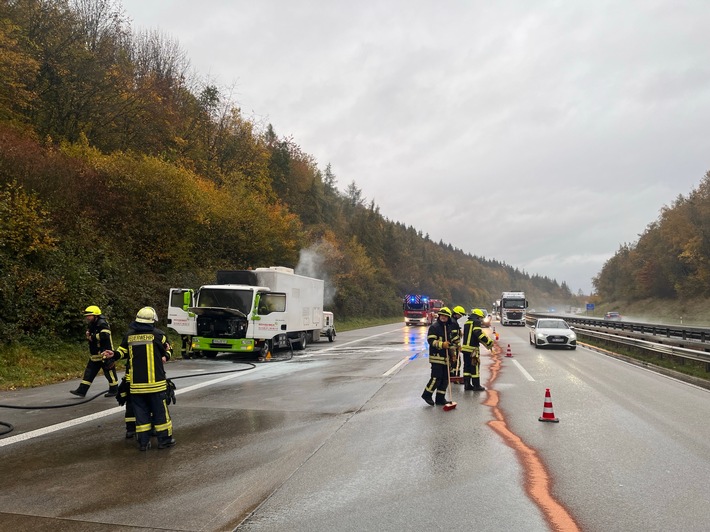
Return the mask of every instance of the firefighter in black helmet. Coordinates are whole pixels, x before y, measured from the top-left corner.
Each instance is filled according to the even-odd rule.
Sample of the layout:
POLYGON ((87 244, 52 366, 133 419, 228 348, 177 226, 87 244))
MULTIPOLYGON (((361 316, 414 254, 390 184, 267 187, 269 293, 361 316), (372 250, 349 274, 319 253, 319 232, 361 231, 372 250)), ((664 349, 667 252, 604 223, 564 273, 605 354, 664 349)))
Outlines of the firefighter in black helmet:
POLYGON ((481 309, 472 309, 463 329, 462 349, 464 360, 464 390, 482 391, 486 390, 480 383, 480 344, 485 345, 490 351, 498 347, 496 342, 488 337, 482 330, 482 321, 484 314, 481 309))
POLYGON ((98 306, 92 305, 85 308, 84 315, 88 325, 86 333, 90 354, 81 383, 77 389, 69 391, 74 395, 84 398, 96 375, 102 370, 109 384, 109 389, 104 397, 113 397, 117 395, 118 380, 114 361, 104 360, 101 354, 104 351, 113 349, 110 327, 98 306))
POLYGON ((429 327, 427 338, 429 346, 429 361, 431 365, 431 376, 421 397, 430 405, 443 405, 447 404, 446 397, 446 393, 449 381, 449 372, 447 366, 447 358, 449 354, 450 340, 450 330, 449 321, 452 316, 451 310, 447 307, 442 307, 438 312, 437 320, 429 327), (436 397, 432 398, 434 393, 436 393, 436 397))

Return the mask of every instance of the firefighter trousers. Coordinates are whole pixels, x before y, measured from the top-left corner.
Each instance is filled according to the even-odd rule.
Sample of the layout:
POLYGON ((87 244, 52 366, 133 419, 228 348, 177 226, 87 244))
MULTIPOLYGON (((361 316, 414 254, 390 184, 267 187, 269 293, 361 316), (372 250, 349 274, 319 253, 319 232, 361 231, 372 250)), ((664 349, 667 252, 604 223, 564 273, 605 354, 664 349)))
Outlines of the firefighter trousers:
POLYGON ((140 445, 146 445, 150 440, 152 430, 154 427, 158 440, 158 444, 164 443, 170 441, 172 434, 172 423, 167 404, 167 392, 160 392, 156 393, 140 394, 131 393, 131 402, 135 415, 135 423, 137 439, 140 445))
POLYGON ((474 348, 474 352, 463 352, 464 366, 464 378, 474 378, 479 377, 480 359, 480 352, 479 348, 474 348))
POLYGON ((110 365, 103 361, 95 361, 90 359, 87 363, 83 377, 78 389, 82 394, 86 394, 93 381, 100 371, 102 370, 109 384, 110 391, 116 391, 118 383, 117 373, 114 364, 110 365))
POLYGON ((445 364, 431 363, 431 377, 425 388, 425 392, 432 393, 436 392, 437 403, 443 401, 449 384, 449 373, 445 364))

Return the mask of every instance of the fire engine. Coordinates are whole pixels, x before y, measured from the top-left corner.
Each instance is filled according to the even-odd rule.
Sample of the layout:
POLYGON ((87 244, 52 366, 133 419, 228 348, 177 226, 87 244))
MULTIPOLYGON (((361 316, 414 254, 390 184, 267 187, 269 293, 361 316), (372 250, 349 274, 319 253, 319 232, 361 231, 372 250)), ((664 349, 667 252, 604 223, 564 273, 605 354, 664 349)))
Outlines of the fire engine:
POLYGON ((433 323, 437 319, 439 310, 446 305, 443 301, 439 299, 429 299, 429 324, 433 323))
POLYGON ((416 294, 409 294, 404 297, 403 301, 404 319, 405 325, 429 325, 431 322, 429 308, 430 302, 427 296, 416 294))

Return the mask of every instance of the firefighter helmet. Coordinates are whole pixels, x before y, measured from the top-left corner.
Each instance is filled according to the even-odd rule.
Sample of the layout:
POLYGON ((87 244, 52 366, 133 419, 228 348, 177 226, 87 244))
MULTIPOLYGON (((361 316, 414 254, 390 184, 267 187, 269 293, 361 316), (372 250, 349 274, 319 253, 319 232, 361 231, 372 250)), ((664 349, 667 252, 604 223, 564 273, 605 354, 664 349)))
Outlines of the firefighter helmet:
POLYGON ((471 315, 475 316, 479 318, 483 318, 485 317, 484 312, 480 309, 476 308, 471 310, 471 315))
POLYGON ((84 316, 99 316, 101 315, 101 311, 99 307, 95 305, 92 305, 87 307, 84 311, 84 316))
POLYGON ((452 317, 452 313, 450 309, 447 307, 443 307, 438 311, 438 315, 443 315, 448 317, 452 317))
POLYGON ((135 321, 141 323, 151 324, 158 321, 157 313, 154 308, 150 307, 143 307, 137 313, 135 321))
POLYGON ((458 305, 460 306, 455 306, 453 309, 453 313, 458 314, 462 316, 467 313, 465 311, 465 310, 462 306, 458 305))

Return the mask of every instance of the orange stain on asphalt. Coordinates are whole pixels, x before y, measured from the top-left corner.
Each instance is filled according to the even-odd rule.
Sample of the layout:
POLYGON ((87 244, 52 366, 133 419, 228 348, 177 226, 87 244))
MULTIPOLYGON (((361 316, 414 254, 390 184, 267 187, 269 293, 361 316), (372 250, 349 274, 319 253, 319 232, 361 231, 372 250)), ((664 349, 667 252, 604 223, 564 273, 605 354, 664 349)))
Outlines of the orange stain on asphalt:
POLYGON ((542 461, 535 450, 524 443, 522 439, 508 428, 503 411, 499 408, 499 394, 496 390, 492 389, 492 385, 497 378, 502 366, 501 354, 500 351, 491 354, 493 361, 490 367, 490 376, 487 382, 487 398, 483 404, 491 408, 495 419, 487 424, 503 438, 504 442, 514 450, 524 471, 526 492, 531 499, 542 512, 546 520, 553 530, 560 531, 577 531, 581 530, 572 516, 564 506, 555 499, 551 492, 551 477, 542 461))

